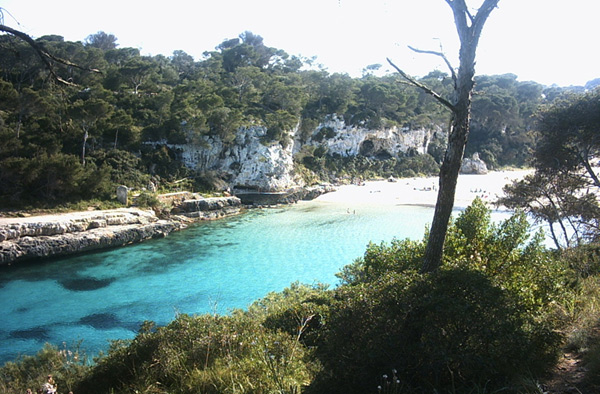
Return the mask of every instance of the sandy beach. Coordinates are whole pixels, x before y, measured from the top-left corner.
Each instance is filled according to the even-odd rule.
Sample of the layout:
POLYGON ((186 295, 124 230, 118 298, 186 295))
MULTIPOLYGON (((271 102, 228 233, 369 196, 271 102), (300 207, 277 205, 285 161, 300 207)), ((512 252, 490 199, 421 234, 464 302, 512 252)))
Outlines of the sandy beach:
MULTIPOLYGON (((435 206, 438 188, 438 177, 429 177, 425 178, 398 178, 395 183, 386 180, 376 181, 368 181, 361 185, 345 185, 339 186, 337 191, 325 194, 317 198, 317 201, 337 203, 346 203, 350 206, 358 204, 378 204, 401 205, 435 206)), ((474 199, 479 196, 482 200, 492 204, 503 194, 502 187, 533 172, 533 170, 516 170, 514 171, 495 171, 480 175, 463 174, 459 175, 455 199, 455 208, 463 208, 469 206, 474 199)))

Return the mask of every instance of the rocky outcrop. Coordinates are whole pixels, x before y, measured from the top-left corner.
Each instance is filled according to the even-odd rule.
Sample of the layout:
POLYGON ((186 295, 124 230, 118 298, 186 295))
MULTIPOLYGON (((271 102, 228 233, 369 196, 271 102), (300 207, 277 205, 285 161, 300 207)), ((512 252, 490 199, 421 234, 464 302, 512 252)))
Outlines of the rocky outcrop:
POLYGON ((284 148, 278 143, 265 143, 267 128, 258 126, 238 129, 236 138, 232 144, 226 144, 217 136, 202 136, 196 143, 180 144, 167 144, 163 142, 153 142, 152 145, 166 145, 171 149, 177 152, 181 161, 189 168, 200 172, 215 171, 226 176, 231 187, 241 187, 257 189, 268 191, 280 191, 303 184, 302 180, 294 174, 292 145, 284 148))
POLYGON ((277 142, 268 142, 267 129, 262 126, 247 127, 239 129, 233 142, 226 144, 217 136, 194 136, 190 129, 187 144, 169 144, 164 141, 146 142, 154 146, 165 145, 176 153, 184 165, 199 172, 212 172, 220 174, 227 181, 230 188, 255 190, 265 193, 282 193, 294 188, 304 186, 303 180, 295 174, 293 156, 301 150, 304 145, 324 146, 328 154, 346 156, 361 155, 377 159, 386 159, 407 154, 425 154, 432 140, 436 138, 444 138, 442 129, 438 127, 414 129, 394 127, 374 130, 358 125, 349 125, 341 118, 331 114, 305 140, 301 140, 296 129, 289 131, 290 142, 286 147, 277 142))
POLYGON ((463 174, 487 174, 488 172, 487 166, 485 162, 481 160, 478 153, 474 153, 472 158, 464 158, 462 164, 460 172, 463 174))
POLYGON ((46 216, 33 217, 25 219, 1 219, 0 224, 0 264, 9 264, 16 261, 71 254, 124 245, 143 241, 151 238, 164 237, 173 231, 180 230, 184 226, 181 222, 166 220, 159 220, 152 211, 145 211, 137 209, 120 209, 94 212, 85 212, 46 216))
POLYGON ((206 198, 188 199, 184 200, 176 207, 171 211, 173 213, 197 220, 212 220, 238 214, 242 208, 242 203, 239 197, 214 197, 212 198, 206 198))
POLYGON ((158 219, 152 210, 147 211, 133 208, 131 209, 122 209, 82 212, 54 215, 48 215, 25 218, 8 218, 0 219, 0 242, 27 237, 49 236, 60 235, 68 233, 77 233, 100 228, 104 228, 112 226, 133 225, 146 225, 157 221, 158 219))
POLYGON ((23 218, 0 218, 0 265, 26 260, 66 255, 126 245, 143 241, 149 239, 166 237, 169 233, 185 228, 188 223, 199 220, 211 220, 239 213, 242 207, 240 199, 235 197, 216 197, 184 200, 172 211, 173 215, 167 220, 158 218, 152 209, 147 211, 134 208, 74 213, 23 218))
POLYGON ((310 145, 326 145, 328 154, 335 154, 346 157, 359 155, 380 159, 386 159, 408 153, 414 153, 423 154, 427 153, 429 143, 435 138, 443 134, 442 128, 437 127, 428 129, 424 128, 414 129, 394 127, 378 129, 371 129, 360 126, 346 124, 344 120, 332 114, 317 127, 306 143, 310 145))
POLYGON ((239 197, 244 205, 255 206, 266 206, 282 204, 289 204, 301 201, 312 200, 321 195, 336 190, 332 185, 318 185, 317 186, 292 188, 284 191, 276 192, 264 192, 249 190, 240 190, 236 191, 236 196, 239 197))

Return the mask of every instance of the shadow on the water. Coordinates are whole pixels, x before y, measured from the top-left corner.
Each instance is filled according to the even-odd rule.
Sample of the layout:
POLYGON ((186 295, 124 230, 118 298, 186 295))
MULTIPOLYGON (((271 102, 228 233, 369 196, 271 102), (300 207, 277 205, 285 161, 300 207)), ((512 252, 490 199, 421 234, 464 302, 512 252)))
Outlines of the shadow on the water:
POLYGON ((341 220, 337 219, 331 219, 333 220, 321 221, 323 222, 314 223, 313 226, 320 227, 327 226, 331 226, 339 222, 341 220))
POLYGON ((41 342, 48 340, 50 338, 48 329, 40 326, 39 327, 35 327, 28 329, 11 331, 9 335, 10 338, 17 339, 35 340, 41 342))
POLYGON ((79 324, 87 325, 99 330, 107 330, 116 328, 120 328, 125 327, 123 323, 115 314, 111 313, 97 313, 82 317, 79 321, 79 324))
POLYGON ((215 242, 210 245, 217 248, 222 248, 231 247, 239 244, 235 242, 215 242))
POLYGON ((297 211, 303 213, 310 213, 320 211, 322 210, 322 207, 315 205, 307 205, 305 206, 300 207, 302 208, 297 208, 297 211))
POLYGON ((59 280, 60 285, 64 288, 71 291, 91 291, 100 289, 108 286, 116 280, 116 278, 99 279, 93 278, 76 278, 74 279, 63 279, 59 280))

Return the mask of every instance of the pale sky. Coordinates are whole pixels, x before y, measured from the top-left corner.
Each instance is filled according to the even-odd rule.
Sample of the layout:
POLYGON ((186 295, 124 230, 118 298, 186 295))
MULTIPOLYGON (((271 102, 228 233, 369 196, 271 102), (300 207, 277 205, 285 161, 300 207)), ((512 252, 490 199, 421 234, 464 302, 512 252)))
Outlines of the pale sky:
MULTIPOLYGON (((446 66, 435 56, 416 54, 407 49, 409 45, 425 50, 440 50, 440 45, 457 68, 458 41, 451 11, 445 0, 173 0, 167 1, 145 0, 106 0, 98 1, 74 0, 0 0, 0 7, 11 13, 4 12, 4 24, 21 30, 34 37, 50 34, 62 35, 67 41, 84 41, 88 35, 101 31, 116 35, 120 48, 129 47, 139 48, 144 55, 171 55, 174 50, 182 50, 201 61, 203 52, 212 50, 225 39, 234 38, 246 30, 263 37, 265 45, 284 50, 291 55, 312 56, 330 72, 340 72, 359 77, 366 66, 379 63, 389 70, 386 57, 413 76, 422 76, 435 69, 447 71, 446 66)), ((476 73, 489 75, 515 73, 520 81, 532 80, 547 85, 556 84, 560 86, 583 85, 588 81, 600 77, 600 0, 500 0, 498 9, 494 10, 484 28, 477 55, 476 73)), ((468 5, 479 6, 483 0, 469 0, 468 5)))

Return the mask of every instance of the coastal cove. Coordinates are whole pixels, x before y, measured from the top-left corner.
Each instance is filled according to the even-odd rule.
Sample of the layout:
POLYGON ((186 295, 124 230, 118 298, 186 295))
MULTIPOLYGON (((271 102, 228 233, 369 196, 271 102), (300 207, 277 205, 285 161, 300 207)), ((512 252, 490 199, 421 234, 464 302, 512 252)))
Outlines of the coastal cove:
MULTIPOLYGON (((341 188, 341 192, 328 193, 312 201, 302 201, 295 205, 250 210, 243 214, 215 221, 193 224, 184 231, 175 232, 163 239, 151 239, 140 244, 74 256, 5 267, 0 278, 0 311, 4 317, 0 330, 0 362, 6 362, 22 354, 34 354, 47 342, 59 346, 71 346, 78 340, 90 356, 108 348, 109 340, 132 338, 144 320, 152 320, 159 324, 166 324, 179 313, 227 313, 233 308, 243 308, 272 291, 280 291, 294 282, 337 284, 336 274, 344 266, 363 254, 369 242, 389 241, 395 238, 421 238, 434 213, 429 201, 436 192, 424 188, 432 179, 400 180, 396 183, 370 182, 365 186, 348 185, 341 188), (415 205, 408 205, 404 200, 410 193, 415 205), (386 188, 394 188, 399 194, 394 194, 386 188)), ((494 213, 494 220, 506 219, 511 213, 498 211, 494 213)), ((480 185, 487 176, 460 178, 471 179, 480 185)), ((457 193, 457 207, 469 205, 457 193)), ((473 198, 478 194, 468 189, 466 196, 473 198)))

